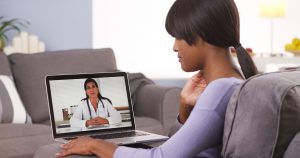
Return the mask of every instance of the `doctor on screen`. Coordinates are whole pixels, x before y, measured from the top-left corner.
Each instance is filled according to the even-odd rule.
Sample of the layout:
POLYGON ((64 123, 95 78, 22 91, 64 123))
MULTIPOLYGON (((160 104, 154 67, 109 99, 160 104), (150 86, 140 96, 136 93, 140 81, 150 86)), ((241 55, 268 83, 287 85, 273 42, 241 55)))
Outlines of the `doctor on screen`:
POLYGON ((94 79, 90 78, 87 78, 84 84, 85 94, 86 92, 86 98, 82 99, 79 105, 76 109, 73 115, 70 120, 71 127, 91 127, 100 125, 111 124, 120 124, 121 122, 121 116, 119 112, 114 108, 110 99, 103 97, 100 93, 99 88, 97 83, 94 79))

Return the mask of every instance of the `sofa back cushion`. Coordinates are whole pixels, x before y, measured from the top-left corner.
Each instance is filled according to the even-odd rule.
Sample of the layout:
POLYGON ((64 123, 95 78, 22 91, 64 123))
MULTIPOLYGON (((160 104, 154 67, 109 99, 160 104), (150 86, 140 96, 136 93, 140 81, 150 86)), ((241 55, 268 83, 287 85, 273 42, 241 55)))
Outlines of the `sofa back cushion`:
POLYGON ((0 52, 0 75, 7 75, 11 76, 12 75, 11 73, 9 61, 6 55, 7 54, 5 54, 2 52, 0 52))
POLYGON ((242 84, 240 88, 233 95, 229 103, 226 114, 223 141, 223 149, 222 153, 224 158, 247 157, 276 158, 281 158, 293 138, 300 130, 300 71, 293 71, 289 72, 279 72, 254 76, 242 84))
POLYGON ((112 49, 107 48, 105 49, 93 49, 71 50, 51 52, 32 54, 13 54, 9 56, 9 58, 13 75, 14 76, 17 89, 22 99, 26 109, 32 118, 34 123, 38 123, 43 122, 49 119, 48 105, 45 84, 45 75, 68 74, 86 73, 105 72, 110 72, 117 71, 116 63, 114 55, 112 49))

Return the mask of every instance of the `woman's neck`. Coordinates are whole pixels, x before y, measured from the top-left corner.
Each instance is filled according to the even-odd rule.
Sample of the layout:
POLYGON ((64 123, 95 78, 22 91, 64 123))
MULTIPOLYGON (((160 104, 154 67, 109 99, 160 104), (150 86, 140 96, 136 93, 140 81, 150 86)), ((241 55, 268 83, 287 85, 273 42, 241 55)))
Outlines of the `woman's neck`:
POLYGON ((98 98, 96 97, 94 98, 89 98, 91 103, 94 108, 97 107, 98 102, 98 98))
POLYGON ((231 59, 230 53, 227 49, 221 48, 215 48, 211 49, 211 52, 207 52, 206 60, 203 71, 202 70, 203 75, 207 82, 208 83, 212 82, 212 81, 220 78, 224 78, 233 77, 240 78, 242 79, 241 75, 237 71, 232 60, 231 59))

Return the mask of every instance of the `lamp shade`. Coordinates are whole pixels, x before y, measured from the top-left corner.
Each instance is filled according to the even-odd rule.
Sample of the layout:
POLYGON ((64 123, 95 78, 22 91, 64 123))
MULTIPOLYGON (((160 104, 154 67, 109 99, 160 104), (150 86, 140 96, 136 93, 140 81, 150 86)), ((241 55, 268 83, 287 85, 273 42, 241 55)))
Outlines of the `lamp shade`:
POLYGON ((260 16, 265 17, 284 17, 285 13, 285 10, 286 4, 285 0, 260 0, 260 16))

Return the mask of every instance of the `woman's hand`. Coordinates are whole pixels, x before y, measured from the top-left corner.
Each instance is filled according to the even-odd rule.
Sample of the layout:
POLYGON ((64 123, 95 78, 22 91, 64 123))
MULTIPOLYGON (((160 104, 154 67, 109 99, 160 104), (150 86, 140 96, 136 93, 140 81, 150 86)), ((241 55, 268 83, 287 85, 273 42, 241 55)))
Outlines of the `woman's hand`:
POLYGON ((90 146, 92 145, 94 140, 92 138, 88 137, 79 137, 79 138, 72 140, 65 144, 62 144, 61 146, 63 149, 64 150, 56 154, 58 156, 65 156, 73 154, 91 155, 93 154, 91 150, 92 147, 90 146))
POLYGON ((80 137, 76 139, 69 142, 65 144, 63 144, 60 146, 64 149, 60 152, 56 153, 56 156, 62 157, 74 154, 87 155, 92 155, 94 154, 102 158, 112 158, 117 146, 116 144, 109 143, 105 141, 98 139, 93 139, 89 137, 80 137))
POLYGON ((95 117, 94 119, 96 123, 100 125, 105 124, 109 124, 108 120, 104 118, 100 117, 95 117))
POLYGON ((202 72, 199 72, 196 74, 188 80, 181 92, 180 96, 181 102, 182 103, 186 105, 193 106, 196 104, 196 101, 200 94, 203 92, 207 85, 205 80, 201 73, 202 72))
POLYGON ((207 84, 204 78, 201 73, 202 72, 199 72, 196 74, 188 80, 181 92, 180 97, 180 103, 179 118, 181 123, 184 123, 187 119, 189 115, 196 103, 197 99, 201 94, 204 90, 206 88, 207 84))
POLYGON ((86 126, 95 125, 99 125, 108 124, 109 123, 107 119, 100 117, 96 117, 92 119, 86 121, 86 126))

